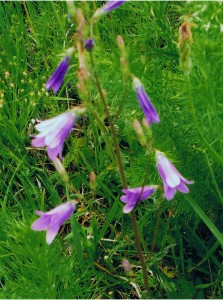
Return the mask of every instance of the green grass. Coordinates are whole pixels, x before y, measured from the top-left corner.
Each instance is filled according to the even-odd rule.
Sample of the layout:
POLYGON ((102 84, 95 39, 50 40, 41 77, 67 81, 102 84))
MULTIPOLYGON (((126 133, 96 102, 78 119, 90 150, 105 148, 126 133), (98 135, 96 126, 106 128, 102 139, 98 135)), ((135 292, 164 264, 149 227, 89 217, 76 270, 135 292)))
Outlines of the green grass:
MULTIPOLYGON (((144 298, 142 273, 136 253, 130 217, 122 213, 123 204, 119 201, 122 186, 110 144, 111 138, 98 93, 92 82, 91 97, 95 110, 107 127, 106 132, 92 113, 80 121, 67 139, 63 150, 64 162, 74 188, 83 194, 82 204, 78 206, 71 220, 64 225, 52 245, 45 245, 45 233, 31 231, 30 226, 36 218, 35 209, 46 211, 66 200, 68 192, 44 150, 33 149, 30 145, 30 134, 34 134, 34 119, 44 120, 65 111, 69 107, 79 104, 76 73, 79 59, 76 55, 58 96, 46 92, 44 85, 58 64, 65 49, 71 46, 76 28, 68 22, 65 2, 38 2, 0 2, 0 97, 2 105, 0 115, 0 202, 1 206, 0 227, 0 298, 138 298, 140 293, 144 298), (128 259, 132 265, 133 277, 126 275, 121 265, 124 258, 128 259), (96 173, 96 190, 91 190, 88 176, 92 170, 96 173)), ((221 2, 133 2, 126 3, 109 15, 102 18, 95 24, 95 47, 94 54, 99 79, 106 94, 112 116, 118 111, 125 87, 119 64, 119 50, 116 44, 116 35, 121 34, 125 41, 130 69, 143 83, 161 118, 161 123, 153 126, 153 142, 155 147, 165 152, 185 177, 196 182, 190 186, 189 196, 178 193, 171 203, 165 200, 160 208, 158 192, 153 198, 142 203, 137 211, 144 254, 148 257, 152 245, 158 210, 161 209, 157 240, 152 260, 148 263, 151 298, 213 298, 222 299, 222 250, 223 232, 222 217, 223 213, 222 176, 223 147, 222 124, 222 95, 223 53, 221 23, 223 15, 221 2), (178 28, 187 16, 191 16, 191 21, 198 26, 192 28, 193 38, 191 53, 193 65, 188 84, 179 66, 178 41, 178 28), (192 103, 197 120, 193 118, 192 103)), ((130 187, 143 185, 148 155, 139 143, 132 125, 134 118, 141 120, 143 116, 130 81, 123 110, 116 122, 116 126, 128 183, 130 187)), ((150 171, 145 184, 161 184, 155 165, 155 158, 152 157, 150 171)), ((74 2, 84 10, 85 16, 89 18, 95 8, 101 6, 101 2, 88 3, 74 2)), ((72 199, 78 195, 69 195, 72 199)))

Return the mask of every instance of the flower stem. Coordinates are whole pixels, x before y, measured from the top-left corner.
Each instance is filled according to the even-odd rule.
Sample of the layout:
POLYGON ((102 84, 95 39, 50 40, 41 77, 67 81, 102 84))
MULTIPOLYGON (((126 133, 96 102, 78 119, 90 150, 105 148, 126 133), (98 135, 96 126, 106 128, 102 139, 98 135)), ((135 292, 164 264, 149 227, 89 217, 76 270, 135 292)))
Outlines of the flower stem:
POLYGON ((95 67, 93 56, 91 52, 90 51, 90 55, 91 63, 93 68, 96 86, 97 86, 100 96, 102 100, 106 115, 110 126, 114 144, 115 149, 116 153, 115 152, 116 156, 120 174, 123 184, 124 188, 127 189, 128 187, 124 169, 121 156, 120 148, 119 148, 117 136, 115 127, 110 114, 106 101, 105 96, 103 92, 96 72, 95 67))
MULTIPOLYGON (((120 148, 119 147, 118 140, 114 124, 107 105, 106 101, 105 96, 102 89, 96 72, 95 65, 92 53, 90 51, 90 59, 94 74, 95 82, 101 98, 108 120, 110 126, 113 139, 113 141, 115 149, 115 153, 117 160, 118 167, 123 186, 127 190, 128 186, 122 161, 120 148)), ((144 284, 146 291, 147 295, 149 295, 149 291, 148 274, 145 263, 144 257, 142 251, 139 232, 138 226, 135 213, 133 210, 131 213, 131 217, 133 228, 136 247, 138 255, 142 268, 144 284)))

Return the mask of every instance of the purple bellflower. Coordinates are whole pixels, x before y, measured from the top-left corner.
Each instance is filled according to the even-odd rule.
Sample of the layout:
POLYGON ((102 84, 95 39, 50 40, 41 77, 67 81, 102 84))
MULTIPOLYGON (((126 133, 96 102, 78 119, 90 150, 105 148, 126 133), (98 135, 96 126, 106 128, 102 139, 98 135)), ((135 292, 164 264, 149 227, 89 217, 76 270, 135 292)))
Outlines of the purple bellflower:
POLYGON ((46 85, 46 89, 48 90, 52 89, 55 95, 58 92, 63 82, 65 76, 67 72, 71 61, 74 53, 74 48, 72 47, 66 51, 66 55, 65 56, 53 74, 47 82, 46 85))
POLYGON ((134 87, 136 92, 139 103, 150 126, 153 124, 151 123, 159 123, 160 121, 159 116, 156 110, 152 104, 142 85, 141 81, 138 78, 134 77, 133 82, 134 87))
POLYGON ((46 85, 46 89, 48 90, 52 89, 55 95, 59 90, 61 86, 65 76, 70 64, 69 61, 69 57, 65 57, 61 62, 53 74, 47 82, 46 85))
POLYGON ((46 146, 49 158, 54 161, 58 154, 62 160, 62 150, 65 139, 66 139, 75 123, 80 116, 71 111, 68 111, 58 116, 44 121, 36 125, 35 127, 40 133, 33 138, 32 143, 32 147, 41 147, 46 146))
POLYGON ((71 216, 75 208, 75 206, 72 202, 68 202, 63 204, 62 204, 53 209, 48 212, 45 213, 40 211, 36 211, 36 214, 40 216, 40 218, 35 221, 31 226, 31 229, 38 231, 47 230, 46 239, 47 244, 51 244, 54 239, 56 236, 59 230, 61 225, 71 216))
POLYGON ((126 204, 123 209, 124 214, 125 213, 128 213, 132 211, 133 209, 137 204, 140 201, 146 200, 155 190, 156 188, 156 186, 145 186, 143 187, 138 187, 130 189, 124 189, 122 190, 125 195, 121 196, 120 200, 126 204))
POLYGON ((175 194, 177 190, 183 193, 189 193, 189 190, 186 184, 193 184, 194 182, 186 179, 181 175, 175 167, 167 158, 164 153, 160 152, 161 151, 156 151, 157 167, 159 173, 162 179, 164 186, 164 190, 166 199, 169 200, 173 199, 175 194))
POLYGON ((125 2, 127 1, 125 0, 111 0, 109 1, 105 4, 105 5, 100 8, 95 11, 97 12, 95 12, 93 17, 95 18, 110 12, 112 11, 121 5, 125 2))

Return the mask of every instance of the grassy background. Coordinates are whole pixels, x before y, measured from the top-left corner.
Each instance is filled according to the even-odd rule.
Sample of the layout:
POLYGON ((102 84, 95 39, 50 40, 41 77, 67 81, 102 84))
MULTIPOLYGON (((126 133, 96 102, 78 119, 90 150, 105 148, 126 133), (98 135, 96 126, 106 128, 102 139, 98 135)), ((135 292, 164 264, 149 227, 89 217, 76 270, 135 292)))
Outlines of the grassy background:
MULTIPOLYGON (((130 218, 122 213, 123 204, 119 200, 122 186, 110 153, 106 151, 105 137, 99 129, 94 117, 90 115, 78 124, 67 140, 63 151, 65 164, 75 188, 84 195, 83 205, 77 210, 72 221, 73 235, 69 223, 64 226, 59 235, 50 247, 45 244, 45 233, 30 231, 30 225, 36 218, 34 210, 48 210, 66 199, 67 191, 44 151, 30 148, 30 134, 34 134, 33 119, 44 119, 58 114, 80 102, 75 85, 78 61, 76 56, 58 96, 45 92, 45 84, 60 60, 60 54, 72 44, 72 35, 76 30, 67 20, 66 6, 64 2, 12 2, 0 3, 0 60, 0 97, 1 101, 0 128, 0 193, 1 197, 0 234, 0 298, 138 298, 138 292, 134 285, 140 290, 143 286, 142 276, 135 250, 130 218), (122 258, 128 258, 133 266, 133 276, 129 277, 124 273, 121 264, 122 258), (88 176, 92 170, 97 174, 97 185, 95 193, 90 188, 88 176)), ((170 157, 184 176, 195 181, 188 198, 179 193, 171 202, 163 202, 160 223, 155 252, 149 266, 150 274, 151 298, 222 298, 222 236, 216 234, 222 231, 222 208, 223 204, 222 189, 222 161, 213 154, 218 153, 222 159, 222 103, 223 53, 221 23, 223 16, 222 3, 212 2, 183 3, 179 2, 128 2, 98 22, 95 31, 97 68, 102 85, 106 92, 112 114, 116 113, 120 105, 124 86, 119 64, 119 53, 116 43, 116 34, 121 34, 125 40, 131 70, 143 83, 161 118, 161 124, 153 126, 154 145, 170 157), (177 47, 179 26, 188 15, 197 26, 193 30, 193 43, 190 50, 194 68, 191 73, 189 91, 180 67, 177 47), (212 149, 205 144, 192 117, 191 100, 194 106, 200 132, 212 149)), ((138 142, 132 126, 133 118, 142 119, 142 113, 130 83, 126 100, 122 113, 116 122, 129 186, 140 186, 143 181, 148 157, 138 142)), ((139 225, 142 232, 144 253, 149 254, 152 245, 154 226, 159 205, 155 196, 153 201, 145 201, 138 210, 139 225)), ((93 9, 100 6, 101 2, 85 3, 76 2, 83 10, 86 17, 91 16, 93 9)), ((161 183, 153 162, 146 184, 161 183)), ((92 86, 92 99, 97 103, 97 91, 92 86)), ((103 113, 102 107, 98 106, 97 111, 103 113)))

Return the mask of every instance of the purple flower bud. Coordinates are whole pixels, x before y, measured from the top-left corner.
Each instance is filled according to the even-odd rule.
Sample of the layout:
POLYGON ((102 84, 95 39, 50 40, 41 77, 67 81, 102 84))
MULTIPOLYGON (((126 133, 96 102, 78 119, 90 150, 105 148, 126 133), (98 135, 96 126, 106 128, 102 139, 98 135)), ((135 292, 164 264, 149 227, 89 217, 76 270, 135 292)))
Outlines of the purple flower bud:
POLYGON ((64 142, 78 118, 80 117, 73 112, 66 112, 56 117, 46 120, 36 125, 35 127, 40 133, 33 138, 32 143, 32 147, 40 147, 47 146, 48 155, 51 160, 55 160, 58 154, 62 160, 62 150, 64 142))
POLYGON ((160 121, 159 116, 156 110, 150 101, 150 100, 145 91, 140 80, 134 76, 133 83, 137 96, 138 100, 146 118, 151 127, 152 123, 159 123, 160 121))
POLYGON ((95 12, 93 17, 95 18, 107 13, 108 13, 115 9, 124 3, 126 0, 111 0, 109 1, 102 7, 96 10, 96 12, 95 12))
POLYGON ((52 89, 55 95, 59 90, 61 86, 67 71, 69 67, 69 57, 65 57, 61 62, 54 73, 53 74, 47 82, 46 85, 46 89, 48 90, 52 89))
POLYGON ((88 51, 92 51, 94 47, 94 40, 90 38, 86 40, 85 40, 84 44, 84 48, 88 51))
POLYGON ((191 184, 195 183, 193 181, 189 181, 182 176, 177 170, 173 164, 168 160, 164 153, 160 152, 161 151, 156 151, 157 167, 159 173, 162 179, 164 186, 165 196, 167 200, 169 200, 173 199, 175 194, 177 190, 183 193, 189 193, 189 190, 186 184, 191 184))
POLYGON ((132 211, 132 210, 137 204, 140 201, 146 200, 155 190, 156 188, 156 186, 145 186, 143 187, 138 187, 130 189, 124 189, 122 190, 125 195, 121 196, 120 200, 126 204, 124 207, 123 211, 124 213, 128 213, 132 211))
POLYGON ((35 221, 31 226, 32 229, 38 231, 47 230, 46 239, 47 244, 51 244, 54 239, 56 236, 59 230, 61 225, 71 216, 75 208, 75 206, 72 202, 68 202, 63 204, 62 204, 53 209, 48 212, 45 213, 40 211, 36 211, 36 214, 40 216, 40 218, 35 221))
POLYGON ((75 48, 73 46, 66 51, 66 55, 61 62, 53 74, 47 82, 46 85, 46 89, 48 90, 52 89, 55 95, 59 90, 61 86, 67 71, 68 71, 69 66, 73 56, 75 48))

